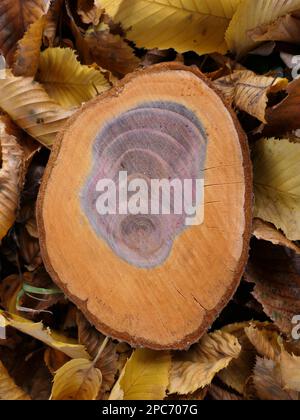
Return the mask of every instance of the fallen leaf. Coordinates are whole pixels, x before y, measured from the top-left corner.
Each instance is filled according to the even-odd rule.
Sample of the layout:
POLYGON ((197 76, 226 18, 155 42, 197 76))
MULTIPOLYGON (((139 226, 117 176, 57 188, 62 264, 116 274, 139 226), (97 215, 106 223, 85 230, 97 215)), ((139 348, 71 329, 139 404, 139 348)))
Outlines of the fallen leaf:
POLYGON ((279 338, 279 335, 276 329, 272 330, 262 329, 257 328, 254 324, 250 324, 250 326, 245 328, 245 332, 249 340, 256 350, 259 355, 268 359, 276 361, 280 357, 281 350, 280 346, 278 342, 279 338))
POLYGON ((55 139, 57 134, 63 127, 66 121, 72 114, 75 110, 66 110, 50 98, 41 84, 34 82, 32 78, 15 77, 6 70, 0 70, 0 87, 1 91, 0 102, 0 106, 12 119, 20 127, 37 140, 49 148, 55 139))
POLYGON ((256 42, 275 41, 279 41, 283 42, 299 44, 300 36, 300 12, 296 11, 291 14, 289 14, 280 17, 272 23, 268 24, 262 25, 249 32, 249 36, 256 42))
POLYGON ((62 334, 52 331, 44 326, 42 322, 36 323, 30 321, 24 318, 17 315, 6 312, 0 310, 0 315, 1 319, 6 326, 10 326, 25 334, 26 334, 38 340, 51 347, 64 353, 71 358, 77 359, 82 358, 89 360, 89 356, 85 349, 82 345, 78 344, 77 341, 64 336, 62 334))
POLYGON ((0 136, 1 152, 2 166, 0 170, 0 239, 1 241, 16 220, 16 213, 19 203, 21 189, 24 181, 24 172, 25 162, 23 150, 19 143, 14 130, 8 118, 2 116, 0 119, 0 136))
POLYGON ((15 76, 34 77, 37 71, 38 67, 40 54, 40 50, 42 45, 42 39, 45 21, 45 17, 43 16, 40 18, 30 26, 28 30, 25 34, 23 38, 19 41, 17 49, 13 66, 13 72, 15 76))
POLYGON ((214 399, 212 400, 227 401, 237 401, 242 400, 244 399, 240 396, 213 384, 212 383, 209 387, 208 391, 209 395, 214 399))
POLYGON ((179 52, 185 52, 191 50, 199 54, 203 54, 215 52, 219 52, 226 53, 227 47, 223 37, 231 19, 240 3, 240 0, 210 0, 209 4, 205 1, 192 2, 188 0, 182 0, 179 2, 172 2, 164 0, 101 0, 101 4, 105 9, 106 12, 116 23, 121 22, 122 26, 126 33, 126 37, 135 42, 137 46, 149 49, 155 48, 164 49, 173 48, 179 52))
POLYGON ((166 390, 168 385, 170 366, 171 368, 171 358, 168 352, 159 352, 146 349, 138 349, 133 352, 131 357, 126 364, 109 398, 111 400, 163 400, 166 395, 166 390))
POLYGON ((253 381, 258 397, 262 400, 293 400, 297 399, 297 395, 284 390, 282 380, 278 366, 274 361, 258 357, 254 371, 253 377, 253 381))
POLYGON ((45 26, 43 36, 45 45, 49 47, 53 47, 55 40, 57 31, 61 17, 63 13, 63 6, 64 0, 52 0, 48 11, 46 15, 45 16, 45 26))
POLYGON ((1 0, 0 9, 0 50, 5 57, 8 64, 12 65, 14 61, 14 56, 17 46, 17 42, 22 39, 25 33, 29 28, 29 26, 38 20, 42 16, 46 14, 50 4, 50 0, 1 0))
POLYGON ((10 377, 8 372, 1 361, 0 362, 0 400, 31 400, 30 396, 25 393, 22 389, 17 386, 11 377, 10 377))
POLYGON ((231 50, 240 56, 245 54, 255 47, 258 43, 251 38, 251 31, 261 25, 274 22, 278 17, 283 16, 300 8, 300 0, 255 0, 257 1, 249 0, 243 0, 239 5, 231 21, 226 34, 226 40, 231 50))
POLYGON ((281 231, 277 230, 273 224, 266 222, 259 218, 255 218, 253 222, 253 234, 257 239, 271 242, 272 244, 286 247, 294 251, 300 255, 300 248, 293 242, 287 239, 285 235, 281 231))
POLYGON ((80 64, 76 56, 74 51, 68 48, 48 48, 41 54, 37 79, 43 86, 52 99, 66 109, 79 106, 84 102, 86 102, 93 98, 98 94, 108 89, 110 86, 104 75, 100 71, 88 66, 80 64))
POLYGON ((51 374, 54 376, 56 371, 57 371, 62 367, 69 361, 70 361, 69 357, 64 353, 55 349, 49 347, 45 350, 44 357, 44 361, 51 374))
POLYGON ((266 117, 268 124, 265 128, 264 133, 278 136, 280 134, 299 129, 300 127, 299 113, 300 101, 300 79, 296 79, 290 83, 285 90, 287 96, 278 104, 274 106, 267 109, 266 113, 266 117))
POLYGON ((134 50, 117 34, 112 34, 108 25, 104 24, 100 24, 99 26, 90 28, 85 34, 83 39, 86 45, 85 54, 85 62, 88 64, 97 63, 102 68, 110 71, 113 73, 121 76, 134 71, 139 64, 140 60, 134 55, 134 50))
POLYGON ((255 145, 253 149, 254 175, 255 203, 255 216, 264 220, 272 223, 279 229, 281 229, 289 240, 300 240, 300 175, 298 169, 300 158, 300 143, 294 143, 286 139, 278 139, 273 138, 259 140, 255 145))
POLYGON ((266 123, 266 110, 268 102, 268 95, 283 90, 288 84, 288 80, 282 78, 257 75, 251 71, 247 70, 239 70, 227 76, 217 79, 214 83, 215 87, 221 92, 226 99, 239 109, 244 111, 260 120, 262 122, 266 123))
POLYGON ((102 376, 100 371, 94 367, 93 362, 85 359, 76 359, 68 362, 55 373, 52 391, 50 399, 55 400, 95 400, 101 388, 102 376))
POLYGON ((176 353, 173 358, 169 386, 168 388, 170 393, 184 394, 193 393, 199 388, 203 388, 211 383, 215 375, 223 369, 227 367, 231 361, 240 355, 241 347, 236 337, 224 332, 219 331, 205 335, 198 344, 194 346, 187 352, 176 353))
POLYGON ((250 282, 255 283, 254 294, 255 298, 263 305, 264 311, 275 323, 281 331, 290 336, 294 327, 292 323, 293 317, 300 314, 300 275, 299 266, 300 256, 293 251, 287 248, 274 245, 269 242, 261 241, 256 241, 251 250, 250 259, 246 271, 245 278, 250 282))

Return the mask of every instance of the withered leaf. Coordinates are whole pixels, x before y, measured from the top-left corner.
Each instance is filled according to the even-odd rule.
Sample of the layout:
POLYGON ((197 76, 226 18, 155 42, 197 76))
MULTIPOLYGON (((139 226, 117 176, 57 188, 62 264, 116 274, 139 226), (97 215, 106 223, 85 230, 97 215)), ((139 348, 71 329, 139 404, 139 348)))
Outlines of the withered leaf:
POLYGON ((14 61, 14 56, 18 41, 21 39, 31 24, 35 22, 46 13, 50 4, 50 0, 1 0, 0 7, 0 51, 5 57, 8 64, 12 65, 14 61))
POLYGON ((261 241, 255 241, 255 245, 252 248, 249 262, 246 273, 246 279, 251 282, 255 283, 254 295, 257 300, 263 305, 265 313, 272 319, 282 332, 290 336, 294 327, 292 320, 294 316, 300 314, 300 274, 299 270, 300 264, 300 256, 290 249, 283 247, 274 245, 269 242, 261 241))
POLYGON ((26 394, 23 390, 16 385, 1 361, 0 362, 0 400, 31 400, 30 396, 26 394))

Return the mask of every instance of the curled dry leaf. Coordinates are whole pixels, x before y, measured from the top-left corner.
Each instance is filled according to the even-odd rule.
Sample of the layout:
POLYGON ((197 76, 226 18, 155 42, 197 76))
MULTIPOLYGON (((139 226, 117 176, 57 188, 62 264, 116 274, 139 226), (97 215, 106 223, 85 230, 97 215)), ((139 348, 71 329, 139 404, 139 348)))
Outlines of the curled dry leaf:
POLYGON ((58 28, 60 19, 63 12, 63 6, 64 0, 52 0, 48 11, 46 15, 45 16, 45 24, 43 36, 44 40, 44 43, 46 46, 53 47, 55 40, 57 29, 58 28))
POLYGON ((98 25, 103 12, 103 10, 101 6, 101 0, 78 0, 77 5, 77 11, 78 13, 81 17, 83 23, 88 24, 92 23, 92 24, 96 26, 98 25))
POLYGON ((51 146, 57 134, 63 127, 66 121, 72 114, 74 110, 66 110, 59 105, 48 96, 42 85, 34 81, 30 78, 14 77, 9 71, 3 70, 0 73, 0 87, 1 91, 0 102, 0 107, 12 118, 14 122, 36 139, 47 147, 51 146))
POLYGON ((273 224, 266 222, 261 219, 255 218, 253 222, 253 234, 257 239, 262 240, 268 241, 275 245, 278 245, 286 247, 294 251, 300 255, 300 248, 293 242, 287 239, 285 235, 281 231, 277 230, 273 224))
POLYGON ((1 361, 0 362, 0 400, 31 400, 30 396, 25 393, 22 389, 18 387, 10 376, 8 372, 1 361))
POLYGON ((34 77, 37 71, 38 67, 40 54, 40 50, 42 45, 42 41, 43 33, 45 22, 45 17, 43 16, 40 18, 30 26, 28 30, 25 34, 23 38, 19 41, 17 49, 13 66, 13 72, 15 76, 34 77))
POLYGON ((250 326, 245 328, 245 332, 248 338, 251 343, 255 348, 259 355, 274 361, 278 360, 281 350, 279 343, 279 335, 275 328, 274 330, 271 329, 260 329, 255 326, 255 324, 250 324, 250 326))
POLYGON ((0 238, 1 241, 16 220, 16 213, 19 203, 20 194, 24 180, 24 169, 25 165, 24 152, 17 139, 18 134, 13 128, 8 118, 2 116, 0 119, 0 139, 1 149, 2 167, 0 170, 0 238))
POLYGON ((80 64, 76 56, 74 51, 68 48, 49 48, 41 53, 38 74, 38 80, 43 86, 51 98, 63 107, 68 108, 79 106, 83 103, 93 98, 98 94, 108 89, 110 86, 104 75, 97 69, 80 64))
POLYGON ((300 11, 296 11, 291 14, 289 14, 280 17, 272 23, 268 24, 262 25, 248 32, 250 37, 256 42, 275 41, 279 41, 283 42, 299 44, 300 36, 300 11))
POLYGON ((239 70, 227 76, 217 79, 214 83, 215 87, 237 108, 244 111, 260 120, 262 122, 266 123, 266 111, 268 100, 268 95, 284 89, 288 84, 288 80, 282 78, 257 75, 251 71, 247 70, 239 70))
POLYGON ((283 99, 280 103, 266 110, 266 117, 268 125, 265 129, 266 134, 272 133, 278 136, 279 134, 288 132, 294 130, 300 129, 299 111, 300 101, 300 79, 296 79, 289 84, 286 89, 287 97, 283 99))
POLYGON ((272 223, 279 229, 283 230, 287 238, 291 240, 300 240, 300 174, 298 170, 300 158, 300 143, 294 143, 285 138, 281 140, 273 138, 271 139, 263 139, 257 142, 253 149, 254 173, 255 203, 255 216, 272 223))
POLYGON ((228 401, 238 401, 244 399, 240 396, 213 384, 209 386, 208 392, 210 396, 211 397, 215 400, 228 401))
POLYGON ((0 51, 5 57, 8 64, 12 65, 14 61, 14 56, 18 41, 23 38, 23 36, 31 24, 35 22, 42 16, 47 13, 50 4, 50 0, 17 0, 13 1, 9 0, 1 0, 0 7, 0 51))
POLYGON ((250 31, 264 24, 268 24, 274 22, 278 17, 283 16, 300 8, 300 0, 255 0, 257 1, 249 0, 245 0, 240 3, 234 16, 229 25, 226 35, 226 40, 231 50, 239 55, 245 54, 256 46, 258 44, 252 39, 250 31))
POLYGON ((50 399, 55 400, 95 400, 100 391, 102 380, 102 376, 100 370, 94 367, 93 362, 85 359, 76 359, 68 362, 56 372, 53 383, 52 394, 50 399))
POLYGON ((111 33, 109 26, 103 23, 96 27, 89 28, 84 37, 84 41, 86 45, 85 60, 88 64, 97 63, 100 67, 110 71, 115 74, 122 76, 135 70, 138 65, 140 60, 135 56, 132 48, 122 39, 120 35, 111 33))
POLYGON ((184 52, 192 50, 199 54, 203 54, 215 52, 226 52, 227 48, 224 38, 225 31, 241 0, 210 0, 209 4, 205 1, 192 2, 188 0, 182 0, 179 2, 174 2, 154 0, 101 0, 101 4, 105 9, 106 13, 111 16, 116 23, 121 22, 122 26, 126 33, 126 37, 136 43, 138 47, 150 49, 155 48, 164 49, 173 48, 179 52, 184 52))
POLYGON ((76 342, 76 340, 71 339, 59 333, 52 331, 44 326, 42 322, 36 323, 30 321, 22 317, 0 310, 0 314, 1 320, 4 325, 13 327, 19 331, 32 337, 55 349, 60 351, 64 353, 71 358, 84 358, 89 360, 89 356, 84 347, 76 342))
POLYGON ((133 352, 131 357, 126 364, 118 380, 113 389, 109 398, 111 400, 163 400, 165 397, 168 384, 170 367, 171 367, 171 358, 168 352, 159 352, 146 349, 138 349, 133 352))
POLYGON ((245 277, 250 282, 255 283, 254 296, 263 306, 265 312, 275 323, 279 327, 281 331, 290 336, 294 327, 291 320, 296 316, 300 314, 300 277, 299 266, 300 256, 290 249, 274 245, 268 242, 262 241, 256 241, 255 245, 252 247, 251 254, 245 277))
POLYGON ((174 355, 170 375, 170 380, 168 389, 170 393, 184 394, 193 393, 199 388, 203 388, 211 383, 215 375, 223 369, 227 367, 232 360, 238 358, 241 350, 241 347, 236 337, 230 334, 219 331, 204 336, 200 342, 192 347, 188 352, 182 352, 174 355))

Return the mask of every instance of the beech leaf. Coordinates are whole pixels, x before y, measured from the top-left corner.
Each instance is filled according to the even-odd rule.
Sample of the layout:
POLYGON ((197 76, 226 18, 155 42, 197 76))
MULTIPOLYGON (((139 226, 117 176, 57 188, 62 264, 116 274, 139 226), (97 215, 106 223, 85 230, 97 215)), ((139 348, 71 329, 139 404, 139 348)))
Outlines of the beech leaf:
POLYGON ((168 384, 169 373, 171 364, 171 358, 168 352, 159 352, 146 349, 136 349, 126 364, 110 396, 109 400, 163 400, 166 395, 166 391, 168 384))
POLYGON ((253 152, 254 168, 255 208, 255 216, 272 223, 279 229, 283 230, 287 238, 291 240, 296 240, 300 239, 300 174, 298 170, 300 159, 300 143, 294 143, 286 139, 279 140, 271 137, 271 139, 262 139, 255 144, 253 152))
POLYGON ((173 48, 179 52, 184 52, 192 50, 200 54, 204 54, 214 52, 226 52, 227 46, 224 40, 225 32, 234 13, 241 0, 200 0, 196 1, 184 0, 177 2, 166 0, 101 0, 101 4, 105 9, 106 13, 111 16, 116 23, 121 22, 122 26, 126 33, 127 38, 135 42, 138 47, 142 47, 150 49, 155 48, 164 49, 173 48))
POLYGON ((1 91, 0 102, 0 107, 11 117, 14 122, 36 139, 49 148, 55 139, 56 135, 63 127, 66 121, 72 114, 74 110, 66 110, 49 97, 47 93, 41 84, 34 82, 32 78, 14 77, 8 70, 0 70, 0 87, 1 91))
POLYGON ((51 98, 60 105, 65 108, 71 108, 76 106, 80 106, 83 102, 87 102, 98 94, 108 89, 110 86, 104 75, 100 71, 88 66, 80 64, 76 56, 74 51, 68 48, 49 48, 41 53, 38 74, 38 80, 43 86, 51 98))
POLYGON ((181 395, 195 392, 198 388, 203 388, 211 383, 215 375, 220 371, 228 366, 231 361, 240 355, 241 347, 236 337, 230 334, 219 331, 204 336, 199 343, 194 346, 187 352, 176 353, 173 359, 170 377, 169 389, 170 393, 176 393, 181 395))
POLYGON ((54 377, 52 392, 50 399, 55 400, 96 400, 101 387, 102 377, 100 370, 94 367, 93 362, 85 359, 75 359, 68 362, 57 371, 54 377))

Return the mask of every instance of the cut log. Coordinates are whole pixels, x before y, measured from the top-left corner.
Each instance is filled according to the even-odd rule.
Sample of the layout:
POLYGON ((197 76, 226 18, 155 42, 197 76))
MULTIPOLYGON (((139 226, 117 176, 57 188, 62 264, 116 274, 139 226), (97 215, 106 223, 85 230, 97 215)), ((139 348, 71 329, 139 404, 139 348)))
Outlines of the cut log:
MULTIPOLYGON (((142 70, 128 76, 110 91, 83 106, 68 123, 56 142, 43 182, 38 202, 38 220, 43 258, 49 274, 99 331, 118 340, 127 342, 136 347, 143 346, 155 349, 186 349, 201 337, 232 297, 240 281, 248 256, 252 217, 252 172, 247 142, 234 114, 198 70, 175 63, 168 63, 142 70), (166 190, 160 189, 153 193, 155 181, 177 181, 183 187, 190 185, 189 195, 197 205, 197 218, 192 218, 191 207, 182 204, 181 212, 178 197, 178 191, 172 183, 168 202, 166 190), (141 189, 146 188, 149 207, 145 208, 145 194, 141 196, 141 189), (204 179, 204 206, 201 200, 201 179, 204 179)), ((185 197, 186 189, 182 188, 180 199, 185 197)))

